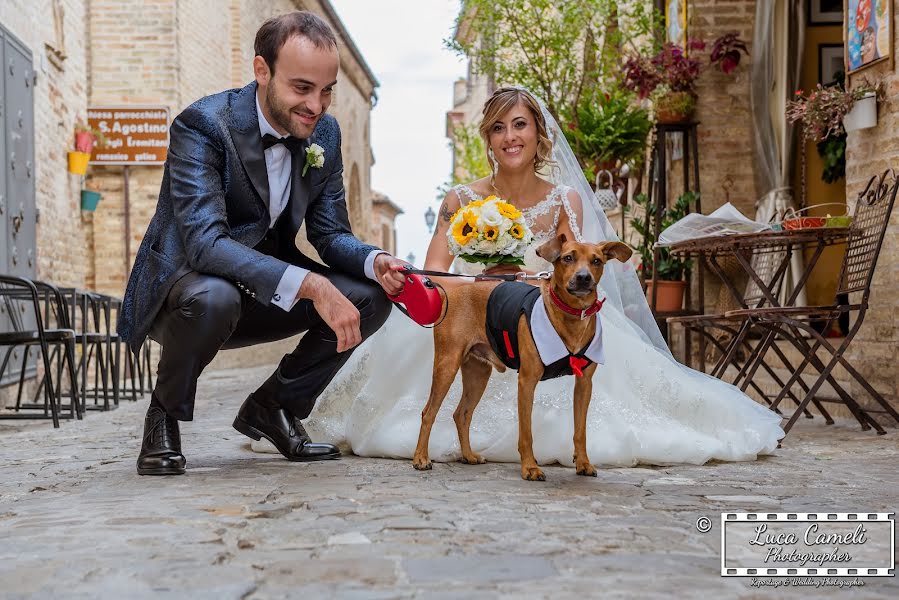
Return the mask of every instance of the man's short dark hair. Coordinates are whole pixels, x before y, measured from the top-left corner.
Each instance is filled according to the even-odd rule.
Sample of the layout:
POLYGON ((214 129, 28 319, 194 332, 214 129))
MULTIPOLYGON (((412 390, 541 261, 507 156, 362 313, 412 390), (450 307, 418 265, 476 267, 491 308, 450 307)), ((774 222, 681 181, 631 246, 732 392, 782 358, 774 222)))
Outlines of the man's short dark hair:
POLYGON ((310 40, 317 49, 337 48, 337 40, 330 26, 322 19, 313 13, 306 11, 298 11, 267 19, 256 33, 254 45, 255 54, 263 57, 273 75, 276 61, 280 50, 287 40, 295 36, 300 36, 310 40))

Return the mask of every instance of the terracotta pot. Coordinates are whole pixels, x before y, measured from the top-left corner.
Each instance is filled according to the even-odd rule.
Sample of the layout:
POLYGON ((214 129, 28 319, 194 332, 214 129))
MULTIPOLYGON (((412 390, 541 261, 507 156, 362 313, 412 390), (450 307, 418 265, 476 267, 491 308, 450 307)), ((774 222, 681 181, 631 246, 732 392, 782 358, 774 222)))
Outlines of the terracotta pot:
MULTIPOLYGON (((686 287, 686 281, 670 281, 658 280, 656 283, 658 286, 656 301, 655 313, 680 311, 683 306, 684 291, 686 287)), ((653 280, 647 280, 647 285, 646 294, 647 300, 652 308, 653 286, 653 280)))
POLYGON ((692 110, 686 113, 672 112, 660 109, 657 113, 657 122, 660 124, 676 124, 687 123, 691 121, 694 113, 692 110))
POLYGON ((673 92, 656 101, 656 119, 659 124, 677 124, 691 121, 695 110, 695 101, 689 92, 673 92), (690 107, 686 110, 682 110, 685 105, 690 107), (689 103, 687 99, 693 99, 689 103))

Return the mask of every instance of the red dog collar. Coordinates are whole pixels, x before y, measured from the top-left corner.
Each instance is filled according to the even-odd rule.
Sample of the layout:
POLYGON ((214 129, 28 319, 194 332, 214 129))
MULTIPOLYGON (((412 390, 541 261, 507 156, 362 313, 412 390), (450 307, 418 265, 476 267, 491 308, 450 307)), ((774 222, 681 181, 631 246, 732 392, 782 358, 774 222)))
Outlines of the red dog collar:
POLYGON ((594 315, 599 312, 603 305, 605 298, 601 300, 597 299, 592 305, 584 309, 579 309, 572 307, 567 304, 556 295, 553 288, 550 288, 550 296, 554 304, 562 311, 570 315, 579 317, 581 320, 594 315))

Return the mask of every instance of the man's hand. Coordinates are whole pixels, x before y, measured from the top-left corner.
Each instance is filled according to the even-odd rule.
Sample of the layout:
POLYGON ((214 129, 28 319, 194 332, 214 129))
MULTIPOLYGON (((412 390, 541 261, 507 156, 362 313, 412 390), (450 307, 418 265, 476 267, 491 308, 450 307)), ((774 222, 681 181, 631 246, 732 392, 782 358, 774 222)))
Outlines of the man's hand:
POLYGON ((408 263, 386 253, 381 253, 376 256, 373 265, 375 274, 380 284, 387 294, 392 295, 398 295, 403 289, 405 280, 405 276, 400 271, 408 266, 408 263))
POLYGON ((344 352, 360 344, 362 340, 360 326, 360 313, 353 303, 349 300, 326 278, 316 273, 309 273, 304 279, 296 297, 312 300, 315 309, 328 326, 333 330, 337 338, 337 352, 344 352))

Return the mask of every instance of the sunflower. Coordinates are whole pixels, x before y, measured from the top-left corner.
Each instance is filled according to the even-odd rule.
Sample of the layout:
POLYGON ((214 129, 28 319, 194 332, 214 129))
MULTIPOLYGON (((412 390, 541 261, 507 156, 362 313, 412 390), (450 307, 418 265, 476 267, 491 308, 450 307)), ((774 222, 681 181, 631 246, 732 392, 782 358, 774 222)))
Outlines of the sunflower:
POLYGON ((477 223, 477 216, 471 211, 465 210, 462 214, 460 219, 455 222, 453 226, 452 234, 456 242, 461 246, 463 246, 478 236, 477 223))
POLYGON ((472 201, 467 203, 465 207, 472 207, 470 208, 480 207, 484 205, 487 200, 488 199, 484 199, 482 200, 472 201))
POLYGON ((498 237, 499 233, 499 229, 495 226, 485 225, 482 230, 484 237, 484 239, 488 241, 495 241, 498 237))
POLYGON ((515 223, 510 227, 509 231, 510 235, 516 239, 522 239, 524 236, 524 231, 523 227, 519 224, 515 223))
POLYGON ((499 212, 503 216, 511 220, 515 220, 521 216, 521 212, 513 205, 507 202, 499 201, 496 205, 499 212))

